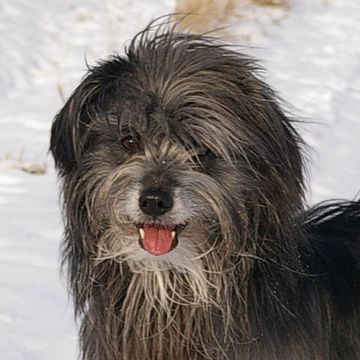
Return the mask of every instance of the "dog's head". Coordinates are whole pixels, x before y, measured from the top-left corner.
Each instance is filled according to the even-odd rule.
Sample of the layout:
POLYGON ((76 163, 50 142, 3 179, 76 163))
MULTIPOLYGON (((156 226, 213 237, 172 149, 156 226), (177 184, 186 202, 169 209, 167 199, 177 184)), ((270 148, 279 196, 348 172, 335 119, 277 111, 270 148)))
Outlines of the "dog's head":
POLYGON ((207 269, 216 270, 214 263, 220 264, 257 246, 253 239, 277 237, 291 222, 292 216, 301 207, 302 185, 302 163, 297 133, 280 108, 273 92, 256 74, 258 68, 254 61, 209 38, 160 30, 153 32, 147 29, 135 38, 123 56, 115 56, 92 68, 56 117, 52 128, 51 149, 57 167, 64 182, 64 195, 70 232, 80 232, 79 247, 91 248, 94 256, 99 260, 110 259, 128 262, 134 271, 144 268, 171 268, 198 273, 199 264, 207 269))

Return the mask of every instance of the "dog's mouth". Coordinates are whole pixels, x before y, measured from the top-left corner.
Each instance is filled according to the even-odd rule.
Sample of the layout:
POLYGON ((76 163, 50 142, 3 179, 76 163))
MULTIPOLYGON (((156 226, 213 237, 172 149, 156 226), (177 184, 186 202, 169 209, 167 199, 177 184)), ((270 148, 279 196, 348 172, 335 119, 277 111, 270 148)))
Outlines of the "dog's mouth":
POLYGON ((168 253, 176 247, 178 243, 178 236, 183 229, 184 229, 185 225, 178 225, 164 226, 157 224, 135 224, 139 235, 139 243, 142 248, 149 253, 156 256, 164 255, 168 253))

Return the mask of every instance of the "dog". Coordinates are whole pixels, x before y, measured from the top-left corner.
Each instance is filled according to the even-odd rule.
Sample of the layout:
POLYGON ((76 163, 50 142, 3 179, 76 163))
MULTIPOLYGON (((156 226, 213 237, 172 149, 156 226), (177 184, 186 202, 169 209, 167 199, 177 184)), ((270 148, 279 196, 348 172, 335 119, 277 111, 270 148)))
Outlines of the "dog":
POLYGON ((55 118, 52 126, 50 150, 60 177, 65 226, 62 256, 74 302, 76 316, 80 321, 80 347, 82 360, 221 360, 360 360, 360 201, 329 201, 307 209, 304 203, 304 143, 298 133, 295 124, 283 110, 275 92, 258 76, 259 66, 257 62, 210 37, 180 33, 170 25, 151 25, 134 37, 123 56, 115 55, 91 68, 55 118))

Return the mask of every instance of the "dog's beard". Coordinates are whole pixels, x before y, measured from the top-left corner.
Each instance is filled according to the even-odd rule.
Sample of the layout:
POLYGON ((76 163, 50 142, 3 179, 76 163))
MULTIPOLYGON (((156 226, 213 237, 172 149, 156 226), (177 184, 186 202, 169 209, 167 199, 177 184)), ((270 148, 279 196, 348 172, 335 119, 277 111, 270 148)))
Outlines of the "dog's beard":
POLYGON ((190 205, 188 194, 180 189, 174 190, 174 206, 170 213, 156 223, 160 225, 165 224, 183 224, 184 228, 179 235, 176 247, 164 255, 156 256, 148 253, 140 244, 139 233, 135 224, 143 223, 149 220, 138 210, 139 184, 134 184, 129 188, 124 189, 120 187, 125 195, 115 194, 110 197, 117 199, 123 199, 123 201, 114 202, 111 206, 114 210, 109 222, 110 226, 103 232, 97 244, 96 264, 108 261, 113 261, 122 265, 126 264, 131 273, 132 281, 131 287, 135 293, 142 292, 148 303, 169 312, 173 304, 197 306, 220 305, 217 292, 219 288, 218 280, 224 271, 223 260, 221 258, 219 228, 214 213, 203 211, 209 207, 194 207, 190 205))

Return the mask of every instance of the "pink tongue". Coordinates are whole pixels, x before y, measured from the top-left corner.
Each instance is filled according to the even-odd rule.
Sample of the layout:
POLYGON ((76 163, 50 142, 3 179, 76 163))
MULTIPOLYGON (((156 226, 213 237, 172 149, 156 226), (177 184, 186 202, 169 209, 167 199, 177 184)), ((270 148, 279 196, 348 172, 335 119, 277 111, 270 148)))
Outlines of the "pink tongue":
POLYGON ((168 253, 171 249, 173 240, 172 239, 171 232, 174 230, 171 228, 165 228, 157 227, 149 225, 145 225, 144 228, 145 235, 144 233, 143 245, 146 251, 154 255, 162 255, 168 253))

